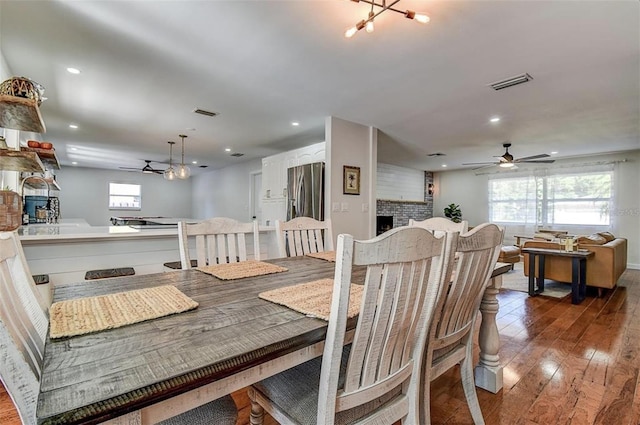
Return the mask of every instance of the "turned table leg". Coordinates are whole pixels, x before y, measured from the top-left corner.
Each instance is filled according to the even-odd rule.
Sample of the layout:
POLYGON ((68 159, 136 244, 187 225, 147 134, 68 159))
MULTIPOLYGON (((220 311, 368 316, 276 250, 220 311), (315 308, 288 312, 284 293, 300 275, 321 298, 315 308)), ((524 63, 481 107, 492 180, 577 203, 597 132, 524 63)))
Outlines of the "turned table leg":
POLYGON ((502 389, 503 383, 503 370, 500 364, 498 354, 500 343, 498 330, 496 322, 496 315, 499 309, 497 295, 502 284, 502 276, 496 276, 490 280, 490 282, 484 293, 480 308, 482 319, 479 332, 479 344, 480 350, 479 363, 475 368, 474 373, 476 386, 484 389, 493 393, 497 393, 502 389))

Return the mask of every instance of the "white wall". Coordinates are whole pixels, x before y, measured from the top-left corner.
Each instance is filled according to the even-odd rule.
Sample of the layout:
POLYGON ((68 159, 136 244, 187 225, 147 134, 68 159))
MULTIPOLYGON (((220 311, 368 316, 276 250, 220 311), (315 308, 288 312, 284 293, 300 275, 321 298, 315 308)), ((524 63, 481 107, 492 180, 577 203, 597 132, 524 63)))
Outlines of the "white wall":
POLYGON ((63 167, 55 173, 61 190, 58 194, 60 200, 61 214, 62 218, 84 218, 90 225, 99 226, 110 225, 109 218, 113 216, 157 216, 183 218, 192 218, 192 180, 165 181, 161 175, 77 167, 63 167), (108 210, 108 186, 109 182, 140 184, 142 191, 142 210, 108 210))
POLYGON ((252 221, 252 216, 250 208, 251 186, 251 173, 261 172, 262 163, 260 158, 221 169, 197 175, 192 178, 193 199, 192 204, 193 218, 204 219, 219 216, 232 218, 244 222, 252 221))
MULTIPOLYGON (((551 168, 566 165, 628 160, 617 164, 617 174, 614 186, 617 210, 612 217, 613 224, 612 233, 617 236, 628 238, 628 267, 640 268, 640 150, 624 153, 557 160, 554 164, 547 166, 551 168)), ((434 173, 435 192, 434 197, 434 216, 443 216, 443 210, 448 204, 453 203, 460 205, 464 219, 469 221, 470 227, 488 221, 488 174, 476 175, 474 171, 465 170, 434 173)), ((519 165, 520 169, 526 169, 526 165, 519 165)))
POLYGON ((332 117, 327 117, 325 126, 326 148, 326 167, 325 171, 326 205, 325 217, 331 217, 334 237, 342 233, 349 233, 357 239, 367 239, 375 235, 376 168, 377 164, 377 129, 332 117), (343 165, 360 167, 360 195, 343 195, 343 165), (340 210, 335 212, 335 206, 340 210))

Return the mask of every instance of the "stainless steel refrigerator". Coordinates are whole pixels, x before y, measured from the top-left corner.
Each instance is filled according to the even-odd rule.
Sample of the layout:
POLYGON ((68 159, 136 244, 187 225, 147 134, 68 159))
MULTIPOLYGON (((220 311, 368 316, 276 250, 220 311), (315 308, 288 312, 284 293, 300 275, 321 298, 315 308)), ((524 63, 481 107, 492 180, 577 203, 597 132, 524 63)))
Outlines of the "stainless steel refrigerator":
POLYGON ((287 185, 287 220, 297 217, 310 217, 319 220, 324 220, 324 162, 316 162, 318 163, 307 164, 290 168, 287 171, 288 178, 287 185))

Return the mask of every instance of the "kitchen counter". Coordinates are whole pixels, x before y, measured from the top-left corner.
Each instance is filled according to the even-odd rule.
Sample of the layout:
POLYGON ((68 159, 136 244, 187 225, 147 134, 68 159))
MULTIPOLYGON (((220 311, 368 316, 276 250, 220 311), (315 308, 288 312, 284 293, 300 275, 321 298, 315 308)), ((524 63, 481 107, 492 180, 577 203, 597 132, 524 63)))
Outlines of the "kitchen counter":
POLYGON ((142 239, 172 237, 176 239, 177 245, 177 227, 172 226, 154 227, 146 229, 142 226, 135 228, 128 226, 88 226, 31 224, 18 229, 18 234, 24 246, 35 243, 39 241, 55 241, 59 242, 64 241, 134 239, 142 239))

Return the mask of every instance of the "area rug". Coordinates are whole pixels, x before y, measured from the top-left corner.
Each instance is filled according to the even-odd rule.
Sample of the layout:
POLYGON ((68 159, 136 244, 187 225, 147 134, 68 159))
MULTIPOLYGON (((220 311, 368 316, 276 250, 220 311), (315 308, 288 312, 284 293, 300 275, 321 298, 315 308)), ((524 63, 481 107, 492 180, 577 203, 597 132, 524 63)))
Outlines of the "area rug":
POLYGON ((119 327, 169 315, 184 312, 195 308, 199 305, 172 285, 161 286, 99 296, 75 299, 53 303, 50 308, 50 338, 58 338, 86 334, 119 327))
MULTIPOLYGON (((508 272, 502 275, 502 288, 512 290, 528 293, 528 277, 523 274, 524 265, 523 261, 515 264, 514 270, 508 272)), ((571 285, 567 283, 559 282, 548 279, 545 279, 545 290, 540 295, 558 298, 562 298, 571 293, 571 285)))
MULTIPOLYGON (((328 321, 329 317, 334 281, 333 279, 322 279, 314 281, 277 289, 260 293, 258 297, 285 306, 291 309, 310 316, 328 321)), ((347 316, 352 318, 358 315, 364 287, 363 285, 352 284, 350 289, 349 306, 347 316)))
POLYGON ((222 280, 230 280, 265 275, 287 271, 287 268, 260 261, 253 260, 241 261, 243 262, 222 264, 200 267, 196 269, 205 273, 210 274, 222 280))

